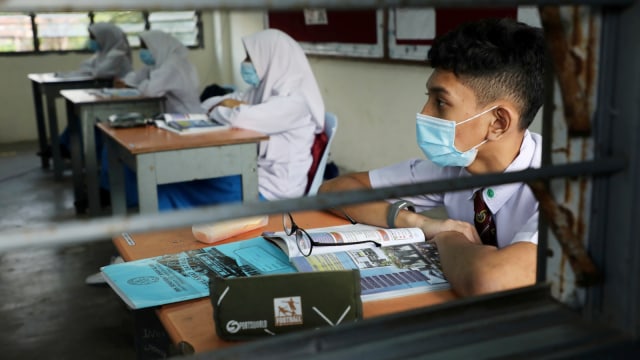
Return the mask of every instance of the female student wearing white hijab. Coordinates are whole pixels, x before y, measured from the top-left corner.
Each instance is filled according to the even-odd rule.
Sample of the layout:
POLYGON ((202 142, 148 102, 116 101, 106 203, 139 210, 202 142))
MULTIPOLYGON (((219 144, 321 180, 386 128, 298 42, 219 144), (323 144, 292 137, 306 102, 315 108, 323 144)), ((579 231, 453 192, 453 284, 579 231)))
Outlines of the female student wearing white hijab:
MULTIPOLYGON (((307 183, 307 172, 312 162, 311 149, 316 134, 323 131, 325 110, 323 101, 316 81, 303 50, 295 40, 279 30, 269 29, 247 36, 242 39, 248 57, 241 65, 242 78, 252 87, 247 90, 205 100, 202 106, 210 117, 235 127, 249 129, 268 134, 271 138, 259 145, 258 164, 259 191, 262 199, 270 200, 303 196, 307 183)), ((158 187, 159 205, 161 210, 207 205, 242 200, 241 183, 239 175, 219 178, 164 185, 158 187)))
POLYGON ((132 71, 132 60, 130 47, 125 33, 116 25, 109 23, 96 23, 89 26, 88 30, 90 35, 87 45, 88 49, 96 53, 93 56, 82 63, 79 69, 66 73, 58 73, 57 75, 61 77, 82 76, 90 76, 94 78, 110 78, 121 77, 132 71))
MULTIPOLYGON (((184 45, 171 35, 162 31, 152 30, 139 33, 141 42, 140 59, 145 65, 142 69, 128 74, 123 79, 115 79, 116 86, 127 86, 137 88, 143 95, 152 96, 165 96, 166 100, 165 105, 166 111, 170 113, 202 113, 198 91, 199 83, 197 71, 187 58, 188 51, 184 45)), ((125 166, 125 184, 128 207, 137 206, 138 198, 135 174, 125 166)), ((100 180, 102 189, 109 189, 108 173, 106 167, 102 167, 100 180)), ((101 160, 104 165, 107 161, 106 148, 101 153, 101 160)), ((108 199, 107 194, 103 192, 103 199, 108 199)))
POLYGON ((130 72, 122 79, 115 80, 117 85, 137 88, 145 96, 166 96, 166 111, 173 113, 201 113, 199 94, 199 78, 195 68, 188 59, 188 50, 182 43, 170 34, 156 30, 149 30, 139 34, 141 44, 140 57, 145 66, 136 72, 130 72))
MULTIPOLYGON (((128 73, 132 70, 131 50, 125 34, 118 26, 110 23, 96 23, 89 26, 88 30, 90 35, 87 45, 88 49, 96 53, 93 56, 83 62, 78 70, 65 73, 56 73, 57 77, 89 76, 94 78, 105 79, 120 77, 128 73)), ((70 157, 69 146, 69 137, 68 130, 66 127, 60 135, 61 152, 64 157, 70 157)), ((99 152, 101 147, 101 142, 98 137, 97 144, 97 148, 99 152)))

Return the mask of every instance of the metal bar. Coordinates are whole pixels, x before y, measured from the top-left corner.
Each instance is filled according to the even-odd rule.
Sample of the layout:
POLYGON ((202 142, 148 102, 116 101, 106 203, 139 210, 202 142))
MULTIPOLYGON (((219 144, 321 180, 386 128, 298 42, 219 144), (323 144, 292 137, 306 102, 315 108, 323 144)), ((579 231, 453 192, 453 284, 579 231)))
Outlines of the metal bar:
POLYGON ((640 272, 640 243, 638 239, 638 224, 640 220, 640 153, 637 146, 640 141, 640 111, 637 100, 639 92, 636 84, 628 80, 640 77, 640 45, 636 36, 640 30, 640 2, 633 6, 623 11, 604 11, 605 30, 602 35, 603 47, 601 51, 602 69, 600 76, 597 117, 594 126, 599 135, 593 139, 597 142, 597 155, 625 154, 629 162, 628 168, 621 174, 597 180, 598 188, 594 188, 591 217, 592 231, 589 235, 590 250, 606 277, 602 286, 590 289, 587 298, 587 313, 596 321, 608 324, 631 334, 636 340, 640 340, 640 283, 637 276, 640 272))
MULTIPOLYGON (((546 65, 544 84, 545 91, 542 118, 542 139, 543 143, 542 152, 542 167, 544 167, 552 165, 552 145, 553 119, 555 108, 555 75, 552 61, 549 58, 546 65)), ((547 217, 539 216, 538 230, 537 264, 536 270, 538 284, 547 280, 547 256, 549 236, 547 231, 548 227, 547 217)), ((546 185, 549 185, 547 180, 546 185)))
POLYGON ((433 7, 490 7, 532 5, 554 5, 620 6, 633 4, 633 0, 496 0, 340 0, 280 0, 276 1, 242 0, 187 0, 183 1, 167 0, 156 0, 151 3, 147 1, 133 2, 126 0, 106 0, 98 2, 83 2, 75 0, 6 0, 0 3, 0 11, 32 11, 36 12, 49 11, 77 11, 81 10, 92 11, 129 9, 127 10, 145 10, 150 7, 168 10, 178 9, 221 10, 233 10, 315 8, 341 8, 346 9, 369 8, 406 7, 428 6, 433 7))
POLYGON ((60 151, 60 136, 59 132, 57 114, 56 99, 59 95, 59 89, 57 85, 54 87, 50 84, 44 84, 44 89, 47 117, 49 124, 49 132, 54 174, 55 181, 61 181, 63 177, 64 167, 65 166, 60 151))
POLYGON ((361 190, 331 193, 324 193, 318 196, 267 202, 248 201, 244 204, 238 203, 165 213, 117 217, 84 221, 73 221, 63 224, 34 229, 24 229, 0 234, 0 252, 12 249, 34 246, 58 246, 105 239, 126 232, 143 232, 152 229, 159 230, 265 214, 270 214, 301 210, 317 210, 376 200, 381 200, 417 194, 437 193, 500 184, 523 182, 569 176, 598 175, 608 174, 620 171, 626 168, 626 161, 620 158, 609 158, 601 160, 553 166, 536 169, 529 169, 517 172, 483 175, 464 178, 444 180, 370 190, 361 190))
MULTIPOLYGON (((615 139, 611 124, 617 124, 622 121, 617 107, 616 84, 615 79, 619 78, 618 57, 609 54, 619 54, 628 51, 621 42, 620 13, 603 11, 602 16, 603 27, 601 37, 599 83, 597 96, 598 102, 593 118, 594 126, 593 140, 595 145, 593 155, 597 158, 611 153, 615 139)), ((590 221, 588 232, 588 250, 597 267, 603 271, 607 269, 606 258, 607 254, 606 247, 610 243, 607 233, 608 221, 602 220, 600 221, 590 221)), ((608 176, 593 180, 591 199, 590 219, 603 218, 602 210, 610 208, 611 194, 610 188, 612 181, 608 176)), ((599 313, 603 311, 603 287, 589 287, 587 295, 584 314, 587 319, 596 320, 599 313)), ((619 211, 617 204, 615 208, 619 211)))
POLYGON ((382 360, 387 359, 544 358, 572 358, 633 357, 631 338, 620 332, 603 326, 595 326, 584 321, 575 312, 554 300, 546 287, 534 286, 477 297, 471 297, 391 315, 341 325, 275 336, 237 346, 194 355, 193 359, 229 359, 258 358, 266 360, 288 358, 347 360, 357 358, 382 360))
MULTIPOLYGON (((84 199, 85 199, 85 192, 81 176, 83 169, 82 158, 82 139, 78 115, 75 107, 72 102, 71 102, 64 98, 66 108, 68 129, 69 133, 69 141, 71 158, 72 172, 74 174, 73 179, 74 197, 76 206, 84 199)), ((76 213, 79 209, 77 206, 76 208, 76 213)))
POLYGON ((49 155, 45 154, 47 153, 48 140, 43 107, 42 90, 41 84, 34 80, 30 80, 32 84, 32 91, 38 136, 39 146, 39 153, 41 157, 41 168, 45 169, 49 168, 49 155))

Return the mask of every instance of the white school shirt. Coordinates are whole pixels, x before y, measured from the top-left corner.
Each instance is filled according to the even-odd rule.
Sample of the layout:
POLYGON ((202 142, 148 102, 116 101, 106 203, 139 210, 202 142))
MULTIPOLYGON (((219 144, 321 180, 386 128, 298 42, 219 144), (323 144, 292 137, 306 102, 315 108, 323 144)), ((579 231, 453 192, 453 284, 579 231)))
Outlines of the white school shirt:
MULTIPOLYGON (((251 129, 269 135, 269 140, 260 142, 258 153, 258 173, 259 191, 267 200, 298 197, 303 196, 307 183, 307 173, 312 161, 310 150, 314 140, 314 131, 316 124, 309 111, 305 99, 298 95, 290 95, 282 97, 272 96, 267 102, 253 105, 241 105, 235 108, 230 108, 219 106, 209 113, 210 117, 218 121, 240 128, 251 129)), ((209 98, 203 105, 205 109, 225 98, 232 98, 246 101, 245 93, 234 93, 220 97, 209 98)))
MULTIPOLYGON (((485 187, 483 191, 483 197, 489 208, 494 215, 497 233, 498 247, 501 248, 517 242, 529 242, 537 244, 538 240, 538 203, 530 189, 525 183, 512 183, 485 187), (488 196, 492 191, 494 196, 488 196)), ((414 159, 368 172, 372 187, 376 188, 418 183, 428 181, 471 176, 464 167, 440 167, 425 159, 414 159)), ((449 218, 467 222, 473 224, 474 212, 473 195, 477 188, 452 192, 412 196, 403 198, 414 203, 418 212, 444 206, 448 214, 449 218)), ((504 172, 517 171, 540 167, 541 160, 542 138, 539 134, 526 132, 518 155, 504 172)), ((387 200, 392 203, 398 199, 387 200)))
POLYGON ((230 94, 205 100, 202 105, 205 112, 225 98, 232 98, 247 103, 233 108, 218 106, 209 113, 210 118, 240 128, 255 130, 269 135, 269 140, 260 143, 257 163, 259 191, 268 200, 303 196, 307 183, 307 174, 312 162, 311 147, 314 141, 315 135, 323 131, 325 110, 323 101, 316 81, 303 50, 297 42, 284 32, 274 29, 267 29, 245 37, 242 41, 260 79, 260 83, 244 92, 230 94))

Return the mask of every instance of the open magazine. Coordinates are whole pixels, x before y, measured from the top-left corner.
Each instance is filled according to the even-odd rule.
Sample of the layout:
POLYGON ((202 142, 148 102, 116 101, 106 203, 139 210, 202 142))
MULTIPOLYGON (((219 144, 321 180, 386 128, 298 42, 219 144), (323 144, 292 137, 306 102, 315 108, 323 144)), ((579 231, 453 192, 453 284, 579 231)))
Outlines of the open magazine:
POLYGON ((221 123, 209 118, 206 114, 195 114, 165 113, 155 118, 155 125, 160 128, 182 135, 187 134, 199 134, 214 131, 229 129, 230 125, 221 123))
MULTIPOLYGON (((377 243, 380 247, 384 247, 426 241, 423 232, 418 228, 406 228, 386 229, 368 225, 359 224, 312 229, 307 231, 312 237, 314 242, 317 243, 311 250, 314 255, 354 249, 359 249, 363 247, 375 247, 377 243), (362 244, 362 242, 372 242, 368 244, 362 244)), ((288 236, 283 232, 264 232, 263 236, 274 243, 291 258, 303 256, 303 254, 300 250, 300 245, 296 243, 295 235, 288 236)))
POLYGON ((374 300, 445 289, 450 287, 442 272, 438 253, 435 244, 426 242, 423 232, 417 228, 383 229, 358 224, 330 228, 312 229, 306 230, 315 242, 324 243, 345 244, 337 246, 320 246, 314 245, 309 256, 303 256, 297 247, 295 235, 287 236, 284 232, 270 233, 263 233, 264 237, 286 252, 293 266, 300 272, 325 271, 351 269, 359 269, 361 278, 362 301, 374 300), (368 240, 374 241, 361 243, 368 240))

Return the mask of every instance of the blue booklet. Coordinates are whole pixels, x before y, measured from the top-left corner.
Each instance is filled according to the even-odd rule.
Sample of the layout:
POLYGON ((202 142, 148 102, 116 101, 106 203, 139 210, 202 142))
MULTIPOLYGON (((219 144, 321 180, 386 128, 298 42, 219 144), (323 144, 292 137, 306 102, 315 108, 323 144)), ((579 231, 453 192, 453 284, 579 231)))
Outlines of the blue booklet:
POLYGON ((101 270, 107 282, 131 309, 145 308, 209 296, 209 276, 216 275, 223 277, 238 277, 271 274, 293 273, 297 271, 291 264, 288 257, 278 247, 261 237, 252 239, 150 258, 105 266, 101 270))

